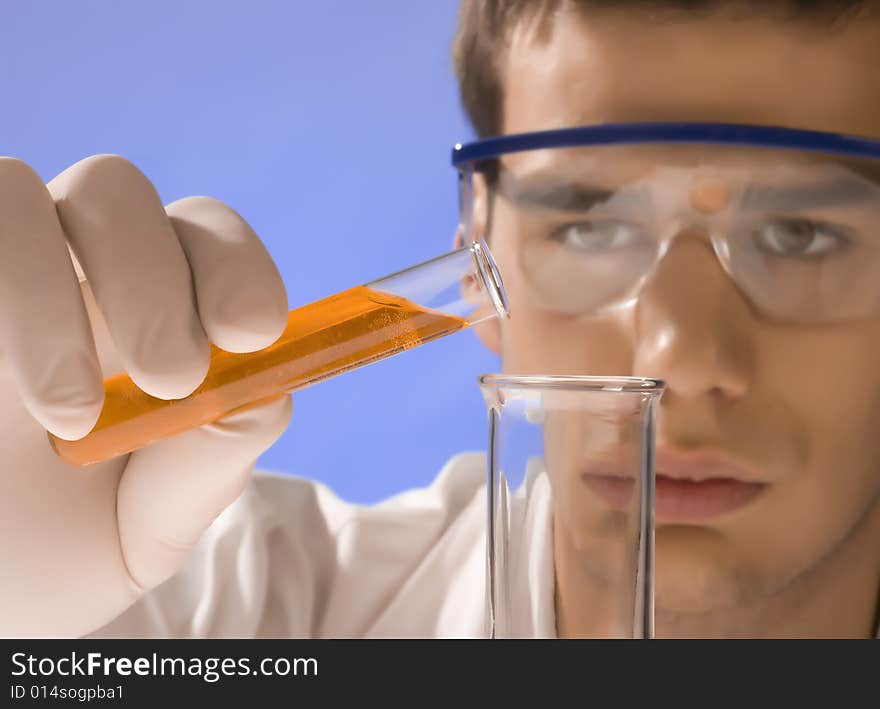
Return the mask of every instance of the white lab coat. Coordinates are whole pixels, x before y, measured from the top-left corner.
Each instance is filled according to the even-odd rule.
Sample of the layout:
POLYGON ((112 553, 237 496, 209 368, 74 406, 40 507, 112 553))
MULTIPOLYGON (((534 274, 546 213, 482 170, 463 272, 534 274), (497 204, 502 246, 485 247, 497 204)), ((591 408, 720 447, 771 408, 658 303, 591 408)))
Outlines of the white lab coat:
MULTIPOLYGON (((322 484, 287 475, 257 473, 243 495, 211 525, 186 567, 91 637, 213 638, 218 637, 485 637, 487 632, 486 568, 487 501, 485 455, 467 452, 451 459, 429 487, 407 491, 372 507, 347 504, 322 484)), ((522 569, 531 583, 517 584, 518 634, 536 637, 555 636, 549 492, 546 478, 530 476, 509 504, 526 505, 510 518, 523 520, 522 529, 511 530, 513 544, 528 538, 522 569)))

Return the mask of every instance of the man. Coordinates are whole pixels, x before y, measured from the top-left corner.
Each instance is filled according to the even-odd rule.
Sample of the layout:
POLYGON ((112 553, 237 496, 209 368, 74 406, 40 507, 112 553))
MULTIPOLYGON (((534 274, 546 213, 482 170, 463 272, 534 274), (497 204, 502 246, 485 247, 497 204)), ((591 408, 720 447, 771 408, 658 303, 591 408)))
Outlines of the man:
MULTIPOLYGON (((73 166, 44 187, 28 167, 10 159, 0 165, 0 234, 6 256, 0 266, 4 443, 2 566, 15 571, 2 584, 0 627, 5 635, 476 635, 483 631, 483 467, 479 456, 456 457, 428 490, 412 491, 369 510, 345 505, 319 484, 262 476, 248 484, 251 464, 287 425, 291 403, 287 399, 161 443, 76 475, 52 456, 42 428, 72 439, 89 431, 100 409, 100 374, 91 331, 104 373, 125 369, 147 393, 171 398, 192 392, 206 372, 208 340, 236 352, 268 345, 281 331, 286 302, 277 272, 254 234, 231 209, 209 198, 188 198, 163 209, 146 179, 121 158, 96 157, 73 166), (64 243, 67 237, 91 285, 79 288, 64 243)), ((676 455, 713 450, 735 459, 761 493, 735 511, 702 524, 658 524, 657 634, 661 636, 870 636, 875 633, 880 567, 880 449, 872 419, 880 394, 880 314, 823 323, 769 318, 725 271, 703 233, 677 235, 627 308, 602 314, 568 313, 529 304, 523 272, 503 234, 512 217, 498 199, 489 239, 508 286, 514 318, 481 338, 502 354, 505 372, 657 375, 667 381, 657 445, 676 455)), ((698 121, 775 125, 880 137, 880 87, 873 76, 880 57, 880 10, 874 2, 644 2, 464 0, 455 52, 463 99, 480 135, 519 133, 580 125, 646 121, 698 121)), ((578 635, 577 619, 557 609, 557 618, 536 634, 578 635)), ((694 202, 711 212, 716 199, 711 188, 694 202)))

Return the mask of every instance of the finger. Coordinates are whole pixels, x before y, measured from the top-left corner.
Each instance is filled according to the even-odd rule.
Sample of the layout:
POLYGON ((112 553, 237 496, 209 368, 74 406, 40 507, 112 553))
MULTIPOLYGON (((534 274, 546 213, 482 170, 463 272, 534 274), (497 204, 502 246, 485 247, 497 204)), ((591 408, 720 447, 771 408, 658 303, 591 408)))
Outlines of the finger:
POLYGON ((220 512, 237 498, 248 480, 255 460, 277 440, 289 422, 292 408, 291 396, 285 396, 278 400, 162 441, 132 454, 119 485, 117 501, 120 538, 126 564, 133 579, 142 589, 152 588, 173 574, 182 564, 203 533, 220 512))
POLYGON ((136 167, 119 156, 101 155, 88 158, 70 167, 49 183, 48 188, 55 200, 59 219, 90 284, 126 370, 138 386, 149 394, 166 399, 180 398, 189 394, 203 381, 209 365, 210 348, 196 311, 191 275, 186 258, 153 186, 136 167))
POLYGON ((222 349, 232 352, 250 352, 269 346, 280 336, 287 324, 288 308, 285 288, 279 273, 262 242, 242 217, 223 203, 209 197, 189 197, 167 205, 166 210, 188 259, 193 274, 199 315, 203 326, 211 341, 222 349))
POLYGON ((0 158, 0 333, 8 361, 24 404, 30 413, 42 426, 61 438, 74 439, 82 437, 93 427, 103 403, 102 377, 89 322, 61 226, 58 221, 53 201, 41 178, 26 164, 11 158, 0 158))

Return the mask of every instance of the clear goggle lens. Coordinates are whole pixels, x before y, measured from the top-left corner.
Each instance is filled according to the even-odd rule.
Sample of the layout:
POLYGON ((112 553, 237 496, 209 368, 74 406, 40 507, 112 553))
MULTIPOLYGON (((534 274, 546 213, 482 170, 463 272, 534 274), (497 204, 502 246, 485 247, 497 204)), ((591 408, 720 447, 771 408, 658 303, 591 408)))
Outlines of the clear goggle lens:
POLYGON ((524 284, 534 305, 557 312, 576 314, 598 313, 633 301, 666 255, 684 238, 701 238, 748 301, 767 316, 794 321, 811 322, 865 317, 880 310, 880 159, 822 151, 740 145, 640 143, 519 150, 463 165, 463 220, 472 236, 487 235, 496 253, 524 284))

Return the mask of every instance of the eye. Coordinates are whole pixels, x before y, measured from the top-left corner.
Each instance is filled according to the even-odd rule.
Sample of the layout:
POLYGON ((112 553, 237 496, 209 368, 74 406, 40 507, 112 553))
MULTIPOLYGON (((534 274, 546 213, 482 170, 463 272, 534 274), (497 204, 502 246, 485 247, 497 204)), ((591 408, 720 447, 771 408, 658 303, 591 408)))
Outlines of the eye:
POLYGON ((755 243, 763 250, 778 256, 796 258, 820 258, 846 249, 851 242, 842 229, 827 224, 805 219, 776 219, 757 228, 754 233, 755 243))
POLYGON ((567 248, 588 253, 599 253, 631 247, 644 240, 644 235, 640 228, 622 221, 605 220, 599 221, 572 223, 561 226, 553 230, 549 238, 560 243, 567 248))

